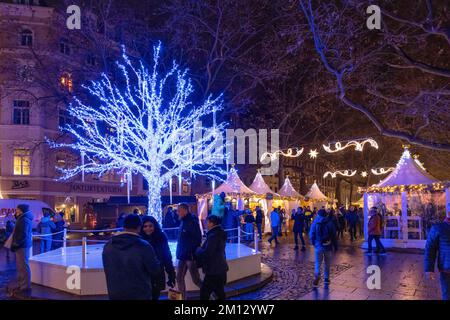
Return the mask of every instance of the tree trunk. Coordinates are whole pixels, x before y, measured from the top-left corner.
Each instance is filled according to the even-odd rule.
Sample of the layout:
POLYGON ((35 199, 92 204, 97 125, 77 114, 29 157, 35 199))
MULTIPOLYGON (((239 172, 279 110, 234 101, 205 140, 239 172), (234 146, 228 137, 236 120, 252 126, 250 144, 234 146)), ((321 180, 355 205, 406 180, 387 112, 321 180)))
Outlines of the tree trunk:
POLYGON ((336 178, 335 195, 336 200, 337 198, 338 204, 339 205, 343 204, 342 203, 341 194, 341 187, 340 189, 341 183, 341 178, 339 177, 336 178))
POLYGON ((149 176, 145 177, 148 183, 148 213, 146 214, 153 216, 158 222, 158 223, 162 224, 162 212, 161 189, 161 185, 157 178, 149 176))

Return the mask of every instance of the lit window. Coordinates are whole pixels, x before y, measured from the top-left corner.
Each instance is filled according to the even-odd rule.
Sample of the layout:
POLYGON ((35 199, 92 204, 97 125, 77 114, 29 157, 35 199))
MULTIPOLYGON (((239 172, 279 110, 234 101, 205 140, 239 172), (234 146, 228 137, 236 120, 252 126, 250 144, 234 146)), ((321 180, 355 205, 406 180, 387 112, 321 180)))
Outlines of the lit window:
POLYGON ((70 73, 64 73, 60 78, 60 82, 61 86, 65 88, 70 92, 72 92, 73 88, 73 82, 72 77, 70 73))
POLYGON ((14 175, 30 175, 30 151, 27 149, 15 149, 13 154, 14 160, 13 158, 14 166, 14 175))
POLYGON ((29 101, 21 100, 14 100, 13 105, 13 124, 18 125, 29 125, 30 123, 30 105, 29 101))
POLYGON ((26 29, 26 30, 21 31, 20 37, 21 45, 24 46, 32 46, 33 42, 33 35, 31 31, 26 29))

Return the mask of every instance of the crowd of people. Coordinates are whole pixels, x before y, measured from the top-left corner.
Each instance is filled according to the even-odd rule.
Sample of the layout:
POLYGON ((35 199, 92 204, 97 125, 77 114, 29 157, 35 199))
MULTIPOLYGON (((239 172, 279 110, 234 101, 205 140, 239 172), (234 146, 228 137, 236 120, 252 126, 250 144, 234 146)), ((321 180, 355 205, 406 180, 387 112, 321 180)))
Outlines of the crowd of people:
MULTIPOLYGON (((212 214, 207 217, 206 238, 203 237, 198 217, 190 212, 188 205, 179 203, 177 213, 170 209, 163 220, 178 226, 176 255, 177 263, 175 268, 167 234, 153 216, 133 214, 120 216, 118 221, 124 230, 115 234, 104 247, 102 256, 108 291, 109 299, 159 299, 162 290, 176 287, 182 299, 186 299, 185 275, 189 272, 194 284, 199 287, 201 299, 209 299, 213 296, 217 299, 225 299, 225 286, 227 279, 228 266, 225 251, 226 242, 228 238, 226 227, 244 227, 246 239, 250 241, 256 229, 258 240, 262 240, 262 227, 265 215, 260 207, 256 207, 254 212, 247 210, 233 210, 228 203, 222 217, 212 214), (203 269, 204 277, 200 277, 199 268, 203 269)), ((314 247, 315 265, 313 286, 317 287, 320 283, 322 266, 325 286, 330 284, 330 270, 332 253, 337 251, 339 242, 344 237, 344 231, 349 233, 350 242, 363 237, 363 218, 358 209, 351 207, 346 211, 342 206, 337 210, 323 207, 319 210, 306 207, 299 207, 292 210, 290 217, 295 245, 294 250, 299 250, 299 237, 301 242, 301 251, 306 251, 306 243, 304 234, 308 236, 309 244, 314 247)), ((12 290, 12 295, 28 297, 31 291, 29 259, 32 237, 33 215, 30 211, 28 205, 22 204, 16 207, 15 222, 7 224, 8 239, 4 246, 15 253, 18 278, 17 287, 12 290)), ((425 247, 425 270, 428 277, 434 278, 436 261, 440 277, 443 299, 449 299, 450 277, 450 204, 448 204, 447 216, 445 220, 432 226, 425 247)), ((384 225, 383 216, 377 207, 372 207, 369 212, 367 224, 368 244, 367 255, 385 255, 386 251, 380 239, 384 225), (374 251, 371 243, 375 240, 376 247, 374 251)), ((278 245, 278 238, 284 232, 286 237, 289 224, 284 229, 283 224, 287 219, 286 213, 281 207, 273 209, 270 215, 271 235, 268 239, 270 246, 274 240, 278 245)), ((62 213, 51 217, 44 215, 39 224, 40 234, 47 235, 53 231, 64 228, 65 224, 62 213)), ((45 251, 52 247, 51 238, 43 237, 40 248, 45 251)))
MULTIPOLYGON (((227 235, 221 225, 221 219, 211 214, 207 219, 207 233, 204 242, 198 217, 190 212, 187 204, 180 204, 176 215, 179 220, 179 226, 176 252, 177 266, 176 271, 173 265, 172 254, 169 247, 168 237, 154 217, 148 216, 140 216, 136 214, 127 215, 123 217, 123 231, 113 236, 111 240, 105 245, 103 252, 103 264, 106 277, 109 299, 131 300, 151 299, 155 300, 159 299, 161 291, 167 287, 172 288, 177 287, 182 299, 186 299, 186 292, 185 277, 188 271, 194 284, 200 288, 200 298, 206 300, 210 298, 213 293, 216 299, 225 299, 225 289, 228 267, 226 259, 225 250, 227 235), (202 268, 204 275, 202 280, 198 268, 202 268)), ((175 217, 173 211, 169 210, 165 216, 175 217)))

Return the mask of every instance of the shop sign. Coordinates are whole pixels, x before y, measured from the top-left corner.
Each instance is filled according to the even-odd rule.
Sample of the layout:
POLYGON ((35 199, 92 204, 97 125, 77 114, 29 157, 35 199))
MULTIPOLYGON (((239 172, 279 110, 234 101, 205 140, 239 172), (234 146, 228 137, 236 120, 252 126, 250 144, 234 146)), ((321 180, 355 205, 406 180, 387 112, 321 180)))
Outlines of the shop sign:
POLYGON ((107 194, 116 193, 122 193, 122 188, 119 186, 111 186, 99 185, 79 184, 72 184, 71 187, 71 191, 76 192, 97 193, 103 193, 107 194))
POLYGON ((12 181, 12 185, 11 189, 21 189, 29 187, 29 185, 28 181, 23 181, 14 180, 12 181))

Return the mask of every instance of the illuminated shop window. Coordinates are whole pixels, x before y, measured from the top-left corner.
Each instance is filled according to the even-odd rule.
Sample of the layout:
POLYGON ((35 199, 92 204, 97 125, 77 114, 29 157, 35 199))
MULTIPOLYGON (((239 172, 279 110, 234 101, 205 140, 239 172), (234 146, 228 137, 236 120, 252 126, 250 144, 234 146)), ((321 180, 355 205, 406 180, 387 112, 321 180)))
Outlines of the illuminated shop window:
POLYGON ((63 73, 60 78, 60 85, 65 88, 70 92, 72 92, 73 88, 73 82, 71 74, 66 72, 67 73, 63 73))
POLYGON ((30 175, 30 151, 27 149, 15 149, 13 154, 14 160, 13 158, 14 168, 14 175, 30 175))

